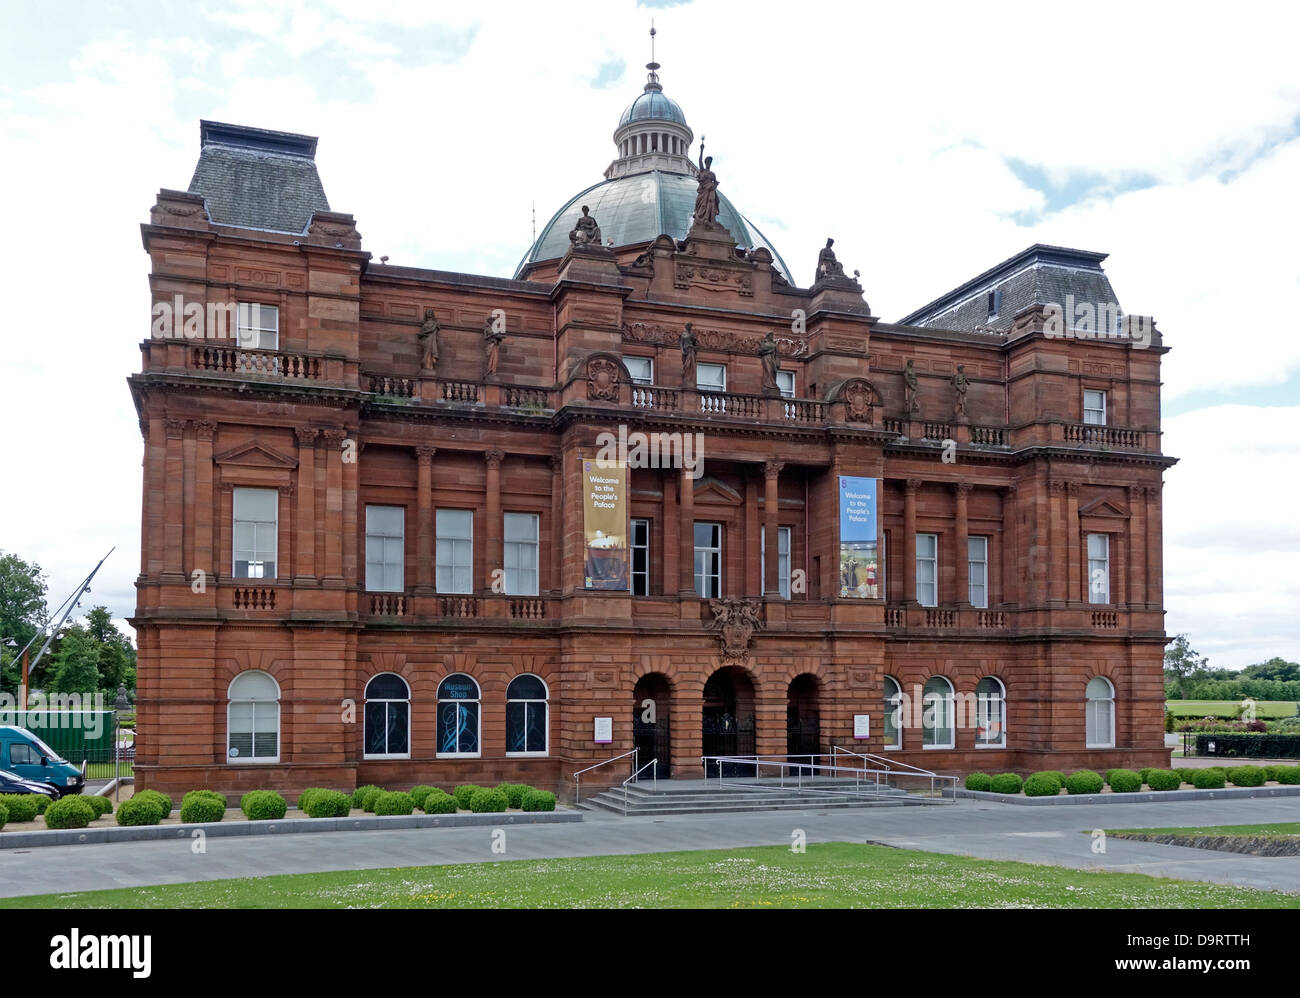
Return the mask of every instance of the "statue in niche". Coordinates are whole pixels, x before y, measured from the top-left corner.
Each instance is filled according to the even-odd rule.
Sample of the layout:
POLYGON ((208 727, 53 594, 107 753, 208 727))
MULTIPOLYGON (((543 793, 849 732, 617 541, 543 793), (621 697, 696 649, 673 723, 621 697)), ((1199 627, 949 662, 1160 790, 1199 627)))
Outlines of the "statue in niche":
POLYGON ((951 380, 955 394, 955 418, 962 419, 966 416, 966 402, 969 380, 964 373, 964 365, 959 364, 951 380))
POLYGON ((696 362, 697 340, 692 330, 692 324, 687 322, 681 335, 680 342, 682 365, 682 387, 687 388, 696 388, 696 362))
POLYGON ((581 215, 577 221, 575 228, 570 232, 569 236, 571 243, 575 249, 594 247, 601 247, 602 241, 601 230, 594 217, 590 215, 589 206, 583 205, 581 209, 581 215))
POLYGON ((919 410, 917 398, 918 390, 918 379, 913 366, 913 361, 910 357, 906 362, 903 374, 905 385, 905 413, 909 416, 919 410))
POLYGON ((769 331, 760 344, 758 351, 762 366, 762 391, 764 395, 780 396, 780 390, 777 376, 780 369, 780 359, 776 339, 773 332, 769 331))
POLYGON ((718 181, 716 175, 711 169, 712 157, 703 157, 704 141, 701 135, 697 178, 698 182, 697 192, 693 215, 693 224, 708 228, 714 228, 719 211, 718 181))
POLYGON ((418 334, 418 339, 422 345, 422 355, 421 366, 423 370, 432 374, 436 373, 439 354, 439 325, 436 319, 434 309, 426 308, 424 312, 424 319, 418 334))

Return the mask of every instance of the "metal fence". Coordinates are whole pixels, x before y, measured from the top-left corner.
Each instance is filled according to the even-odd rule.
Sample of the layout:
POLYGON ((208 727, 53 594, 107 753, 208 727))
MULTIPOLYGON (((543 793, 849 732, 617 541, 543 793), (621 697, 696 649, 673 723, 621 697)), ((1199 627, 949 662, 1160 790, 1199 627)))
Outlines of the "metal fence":
POLYGON ((15 713, 14 723, 32 732, 58 754, 76 766, 86 763, 87 781, 99 781, 132 776, 134 756, 134 731, 120 724, 119 712, 132 721, 135 713, 115 711, 29 710, 15 713))

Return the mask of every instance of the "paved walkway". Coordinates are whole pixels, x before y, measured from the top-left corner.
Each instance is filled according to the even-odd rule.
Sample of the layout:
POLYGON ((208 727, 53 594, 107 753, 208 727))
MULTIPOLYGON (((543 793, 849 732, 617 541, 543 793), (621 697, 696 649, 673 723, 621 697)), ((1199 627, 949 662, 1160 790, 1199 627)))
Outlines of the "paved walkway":
POLYGON ((1300 820, 1300 798, 1027 808, 965 799, 951 805, 778 813, 626 818, 592 812, 582 824, 508 827, 505 855, 492 854, 491 828, 452 828, 207 839, 205 854, 195 855, 188 841, 95 844, 0 851, 0 897, 161 884, 262 875, 387 867, 790 844, 793 829, 803 829, 809 842, 868 841, 937 852, 1092 869, 1103 869, 1300 892, 1300 857, 1263 858, 1110 838, 1105 855, 1092 853, 1088 830, 1095 828, 1161 827, 1300 820))

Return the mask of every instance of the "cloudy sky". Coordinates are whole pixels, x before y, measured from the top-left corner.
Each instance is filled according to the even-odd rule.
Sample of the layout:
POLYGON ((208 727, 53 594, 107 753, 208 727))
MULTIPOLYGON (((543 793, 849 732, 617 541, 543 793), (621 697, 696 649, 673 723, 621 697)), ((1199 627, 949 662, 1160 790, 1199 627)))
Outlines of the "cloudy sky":
POLYGON ((568 197, 597 180, 613 155, 611 131, 644 81, 649 17, 656 17, 662 84, 708 141, 724 191, 777 246, 803 283, 827 234, 849 269, 860 269, 872 311, 890 321, 1035 241, 1099 249, 1125 312, 1154 314, 1165 336, 1163 448, 1182 460, 1166 476, 1166 594, 1169 633, 1185 631, 1214 664, 1236 668, 1277 654, 1300 660, 1300 528, 1296 522, 1300 453, 1300 79, 1293 50, 1300 23, 1295 5, 1144 4, 730 3, 536 3, 243 3, 35 3, 8 11, 0 38, 0 130, 8 195, 0 271, 7 286, 3 368, 8 460, 0 509, 0 547, 41 563, 56 603, 115 544, 91 598, 127 616, 138 566, 141 443, 125 377, 139 366, 138 343, 148 332, 147 262, 138 232, 159 187, 186 188, 198 153, 200 117, 320 135, 318 165, 333 208, 355 213, 366 249, 400 264, 509 276, 529 244, 534 204, 540 227, 568 197))

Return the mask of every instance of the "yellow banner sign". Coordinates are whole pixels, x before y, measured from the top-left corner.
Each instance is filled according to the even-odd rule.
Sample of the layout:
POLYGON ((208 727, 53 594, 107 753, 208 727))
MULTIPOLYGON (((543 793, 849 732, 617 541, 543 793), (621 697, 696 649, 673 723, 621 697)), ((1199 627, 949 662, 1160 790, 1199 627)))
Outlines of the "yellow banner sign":
POLYGON ((585 565, 585 589, 626 591, 629 587, 629 568, 627 526, 627 467, 623 463, 592 460, 583 460, 585 565))

